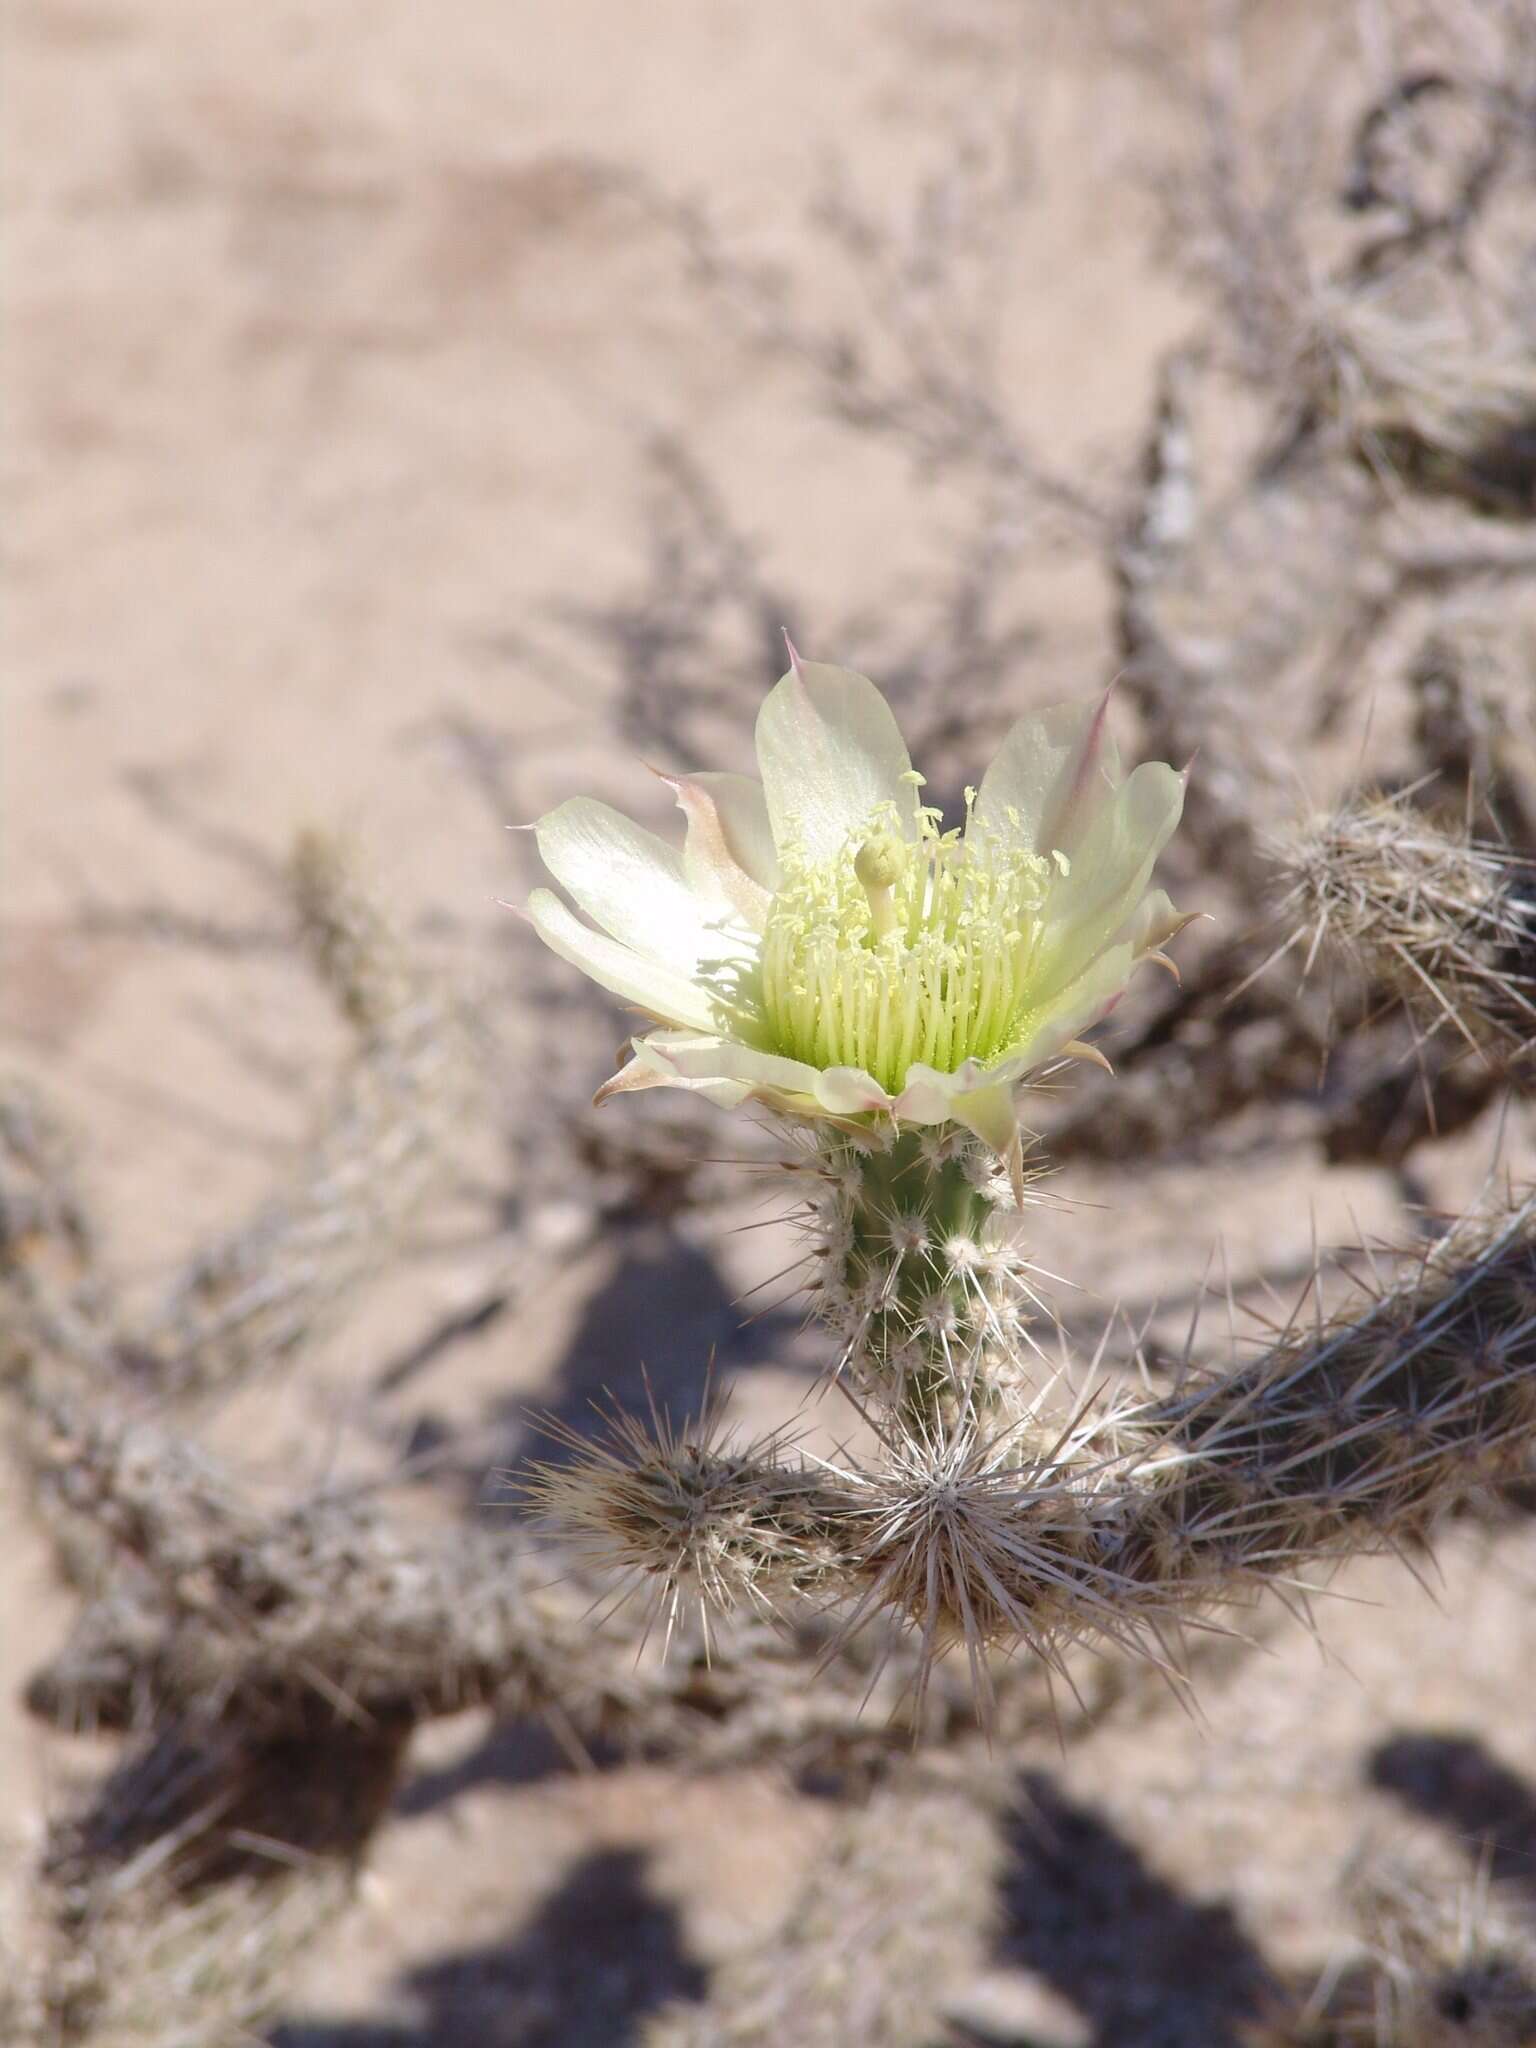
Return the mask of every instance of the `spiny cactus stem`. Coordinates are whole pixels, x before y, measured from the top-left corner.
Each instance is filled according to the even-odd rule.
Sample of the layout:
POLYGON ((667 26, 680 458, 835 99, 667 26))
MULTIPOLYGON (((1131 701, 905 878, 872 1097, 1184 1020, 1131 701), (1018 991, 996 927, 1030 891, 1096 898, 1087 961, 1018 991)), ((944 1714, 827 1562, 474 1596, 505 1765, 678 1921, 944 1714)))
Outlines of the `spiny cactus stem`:
POLYGON ((911 1429, 930 1432, 943 1418, 995 1405, 998 1391, 990 1376, 992 1355, 1012 1334, 1008 1311, 1019 1261, 995 1235, 994 1222, 1000 1206, 985 1159, 965 1133, 931 1129, 878 1136, 868 1144, 836 1138, 821 1145, 814 1164, 813 1231, 822 1271, 819 1290, 822 1314, 843 1339, 841 1365, 857 1395, 911 1429))
POLYGON ((1325 943, 1397 993, 1426 1035, 1449 1027, 1473 1050, 1484 1054, 1524 1091, 1536 1081, 1536 916, 1530 864, 1504 848, 1477 843, 1464 827, 1452 827, 1416 808, 1410 797, 1363 793, 1352 798, 1330 816, 1309 820, 1272 849, 1281 874, 1291 883, 1285 906, 1299 917, 1295 936, 1305 937, 1308 968, 1325 943))
POLYGON ((612 1445, 543 1478, 545 1505, 587 1529, 611 1559, 725 1603, 812 1595, 902 1615, 931 1647, 1023 1640, 1048 1657, 1081 1636, 1133 1641, 1322 1558, 1416 1546, 1433 1515, 1472 1487, 1525 1470, 1536 1431, 1536 1197, 1507 1213, 1465 1225, 1362 1315, 1283 1342, 1234 1374, 1172 1399, 1089 1405, 1063 1434, 1025 1418, 999 1427, 974 1410, 910 1428, 905 1409, 889 1416, 876 1470, 786 1460, 780 1442, 742 1448, 658 1439, 625 1424, 612 1445))

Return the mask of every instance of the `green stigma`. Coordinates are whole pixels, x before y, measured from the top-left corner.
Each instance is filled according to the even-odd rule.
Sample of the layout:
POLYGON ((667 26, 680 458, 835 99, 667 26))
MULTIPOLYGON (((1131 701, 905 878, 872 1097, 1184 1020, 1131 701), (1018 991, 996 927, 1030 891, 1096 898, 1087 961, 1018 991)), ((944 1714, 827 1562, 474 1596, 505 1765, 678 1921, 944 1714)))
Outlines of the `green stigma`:
POLYGON ((763 1048, 824 1068, 845 1065, 862 1068, 894 1094, 915 1062, 951 1073, 969 1059, 1001 1056, 1016 1042, 1030 1005, 1028 993, 1039 954, 1048 871, 1044 860, 1009 844, 939 832, 933 811, 921 810, 919 839, 905 838, 894 810, 877 815, 831 860, 813 864, 793 849, 781 850, 782 882, 770 909, 760 956, 759 995, 763 1048))

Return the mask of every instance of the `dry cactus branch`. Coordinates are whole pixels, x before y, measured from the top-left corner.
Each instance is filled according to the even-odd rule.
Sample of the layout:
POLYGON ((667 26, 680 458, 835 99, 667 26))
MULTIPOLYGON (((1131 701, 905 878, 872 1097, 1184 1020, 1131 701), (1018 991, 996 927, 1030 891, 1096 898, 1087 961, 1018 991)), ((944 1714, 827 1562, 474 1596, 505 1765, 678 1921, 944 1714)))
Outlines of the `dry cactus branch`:
POLYGON ((0 2025, 11 2048, 193 2048, 223 2048, 253 2040, 280 2012, 290 1974, 300 1956, 327 1932, 351 1898, 352 1876, 332 1863, 272 1876, 238 1879, 189 1897, 166 1896, 163 1887, 146 1882, 123 1889, 106 1882, 68 1895, 52 1920, 39 1913, 21 1932, 26 1952, 7 1962, 7 1980, 0 1992, 0 2025))
MULTIPOLYGON (((300 842, 289 876, 303 936, 358 1045, 346 1083, 294 1186, 215 1252, 198 1258, 158 1324, 131 1331, 111 1297, 61 1132, 25 1093, 8 1090, 0 1116, 0 1368, 20 1407, 32 1476, 51 1511, 65 1565, 94 1595, 63 1658, 33 1681, 32 1704, 75 1727, 113 1723, 146 1738, 83 1814, 56 1827, 3 2011, 8 2040, 105 2048, 213 2048, 257 2026, 275 2010, 287 1964, 345 1903, 351 1870, 387 1805, 414 1716, 399 1700, 429 1665, 445 1701, 434 1655, 419 1641, 417 1669, 390 1666, 389 1699, 354 1700, 324 1659, 365 1666, 373 1640, 366 1600, 331 1605, 329 1635, 320 1612, 340 1581, 395 1606, 405 1634, 440 1636, 443 1616, 458 1613, 472 1656, 483 1652, 515 1596, 489 1544, 479 1588, 497 1593, 491 1622, 453 1573, 452 1543, 419 1554, 366 1511, 331 1502, 261 1522, 215 1465, 173 1430, 129 1415, 145 1394, 222 1384, 291 1348, 369 1271, 423 1201, 466 1096, 466 1052, 453 1015, 406 964, 334 846, 313 837, 300 842), (268 1654, 249 1655, 266 1621, 268 1654)), ((445 1684, 485 1687, 483 1664, 445 1684)))
POLYGON ((270 1196, 244 1225, 192 1256, 155 1316, 130 1326, 114 1310, 99 1247, 75 1191, 68 1144, 24 1091, 7 1090, 0 1138, 0 1277, 7 1309, 0 1370, 50 1378, 62 1370, 169 1394, 222 1387, 287 1355, 307 1339, 377 1270, 441 1180, 451 1135, 464 1119, 474 1084, 474 1061, 465 1028, 453 1009, 404 956, 393 934, 362 890, 340 845, 312 833, 299 839, 287 872, 302 945, 354 1036, 355 1048, 332 1103, 287 1186, 270 1196))
POLYGON ((1295 917, 1308 964, 1325 948, 1364 968, 1373 979, 1398 995, 1425 1034, 1448 1033, 1518 1082, 1530 1080, 1530 1051, 1536 1040, 1536 881, 1527 862, 1437 820, 1404 797, 1366 795, 1351 800, 1330 816, 1310 821, 1275 848, 1274 857, 1291 890, 1285 908, 1295 917))
MULTIPOLYGON (((876 1630, 839 1645, 829 1628, 804 1623, 787 1631, 751 1625, 674 1647, 671 1657, 638 1656, 648 1619, 638 1610, 595 1630, 589 1616, 600 1590, 569 1577, 550 1587, 520 1541, 481 1522, 448 1532, 412 1530, 386 1515, 375 1498, 311 1502, 267 1516, 251 1508, 213 1463, 159 1426, 55 1405, 31 1439, 43 1501, 76 1556, 90 1555, 97 1588, 60 1653, 28 1683, 31 1708, 62 1727, 216 1726, 261 1746, 328 1723, 368 1744, 371 1730, 488 1703, 504 1714, 545 1714, 587 1742, 650 1755, 682 1754, 705 1769, 776 1757, 801 1767, 854 1770, 919 1737, 942 1745, 976 1729, 972 1690, 956 1673, 917 1701, 912 1653, 876 1630)), ((1063 1724, 1042 1674, 1022 1664, 999 1677, 998 1719, 1005 1728, 1063 1724)), ((1079 1677, 1086 1712, 1110 1706, 1126 1678, 1107 1669, 1079 1677)))
MULTIPOLYGON (((263 1740, 324 1713, 353 1715, 361 1739, 368 1724, 493 1699, 502 1711, 548 1710, 589 1739, 722 1765, 774 1754, 802 1764, 853 1764, 924 1734, 939 1740, 975 1727, 973 1703, 963 1683, 932 1687, 920 1722, 912 1712, 911 1660, 890 1642, 857 1641, 829 1663, 827 1631, 750 1629, 662 1667, 634 1663, 634 1625, 595 1633, 582 1617, 592 1590, 568 1584, 537 1594, 518 1543, 482 1520, 452 1533, 413 1532, 389 1518, 372 1495, 305 1502, 276 1513, 253 1508, 237 1484, 165 1419, 126 1407, 122 1362, 133 1355, 100 1297, 93 1233, 71 1182, 67 1144, 38 1105, 18 1094, 7 1098, 0 1172, 0 1260, 32 1476, 70 1572, 90 1598, 68 1645, 30 1685, 33 1707, 65 1727, 140 1727, 200 1719, 263 1740)), ((1021 1666, 1018 1684, 1004 1687, 1003 1717, 1025 1725, 1053 1712, 1044 1690, 1021 1666)))
POLYGON ((1331 1966, 1309 1993, 1245 2037, 1251 2048, 1525 2048, 1536 2035, 1536 1949, 1528 1914, 1488 1883, 1486 1870, 1460 1885, 1397 1863, 1378 1863, 1361 1871, 1345 1901, 1354 1936, 1352 1960, 1331 1966))
POLYGON ((531 1705, 553 1700, 578 1719, 600 1720, 600 1708, 581 1713, 583 1642, 572 1603, 565 1620, 529 1593, 518 1544, 478 1528, 425 1535, 396 1527, 369 1498, 318 1499, 267 1517, 248 1506, 218 1470, 174 1434, 56 1398, 41 1409, 30 1452, 44 1500, 60 1516, 86 1520, 110 1539, 110 1555, 127 1567, 85 1614, 63 1670, 33 1683, 34 1703, 58 1715, 68 1701, 74 1718, 122 1726, 165 1715, 225 1718, 257 1730, 306 1725, 321 1700, 342 1720, 420 1719, 514 1693, 531 1705))
POLYGON ((1158 607, 1165 579, 1196 542, 1202 506, 1193 428, 1189 417, 1190 387, 1202 367, 1198 348, 1173 351, 1161 367, 1157 392, 1141 453, 1139 488, 1124 519, 1110 560, 1116 594, 1116 671, 1141 712, 1150 746, 1164 758, 1181 763, 1202 756, 1201 774, 1189 790, 1183 827, 1219 874, 1236 860, 1240 872, 1254 864, 1250 785, 1240 750, 1224 744, 1222 712, 1231 713, 1232 687, 1215 662, 1188 659, 1163 626, 1158 607))
POLYGON ((11 1978, 7 2041, 56 2048, 79 2041, 100 2048, 218 2048, 266 2022, 278 2008, 289 1967, 347 1906, 356 1869, 395 1787, 409 1723, 375 1723, 366 1730, 319 1715, 308 1729, 261 1738, 236 1730, 173 1724, 115 1769, 85 1812, 54 1822, 33 1888, 24 1955, 11 1978))
POLYGON ((1039 1121, 1052 1160, 1237 1155, 1273 1146, 1277 1139, 1317 1145, 1329 1161, 1397 1164, 1426 1139, 1447 1137, 1480 1116, 1499 1091, 1500 1074, 1484 1062, 1468 1061, 1463 1040, 1448 1031, 1427 1040, 1389 992, 1346 973, 1300 981, 1276 961, 1274 933, 1262 933, 1263 942, 1225 948, 1185 976, 1183 988, 1162 999, 1142 1029, 1124 1045, 1108 1040, 1115 1075, 1082 1074, 1039 1121))
MULTIPOLYGON (((957 1158, 874 1162, 819 1161, 823 1300, 881 1448, 869 1470, 798 1461, 786 1446, 629 1431, 544 1486, 657 1586, 747 1604, 749 1624, 703 1660, 628 1670, 634 1631, 594 1631, 569 1590, 533 1592, 518 1545, 487 1529, 410 1536, 363 1495, 262 1512, 172 1429, 124 1406, 133 1380, 167 1394, 226 1384, 297 1348, 401 1236, 461 1104, 458 1034, 322 846, 308 846, 293 880, 310 945, 358 1046, 348 1082, 293 1187, 191 1267, 148 1330, 126 1331, 99 1281, 89 1231, 34 1123, 0 1124, 0 1270, 6 1375, 24 1394, 38 1479, 93 1596, 72 1646, 32 1692, 57 1717, 134 1726, 148 1737, 79 1828, 59 1830, 47 1876, 59 1949, 22 2022, 40 2040, 211 2042, 260 2015, 285 1892, 251 1868, 276 1847, 311 1858, 291 1894, 304 1921, 376 1823, 413 1722, 471 1701, 547 1709, 576 1733, 709 1757, 870 1758, 856 1710, 865 1683, 881 1705, 914 1673, 894 1735, 969 1733, 968 1694, 926 1663, 959 1639, 1001 1725, 1038 1713, 1041 1680, 1075 1640, 1165 1653, 1181 1622, 1213 1622, 1213 1605, 1362 1549, 1413 1547, 1464 1489, 1523 1468, 1531 1435, 1536 1259, 1528 1205, 1464 1227, 1371 1307, 1165 1400, 1083 1406, 1055 1422, 1025 1384, 1026 1278, 991 1227, 997 1190, 966 1180, 957 1158), (315 1761, 358 1797, 319 1837, 252 1826, 315 1761), (798 1617, 782 1641, 760 1619, 807 1595, 851 1610, 850 1632, 820 1674, 827 1628, 798 1617), (1024 1642, 1041 1652, 995 1671, 987 1651, 1024 1642)), ((1306 664, 1349 677, 1409 607, 1530 580, 1529 540, 1487 524, 1531 515, 1530 310, 1483 238, 1530 161, 1531 64, 1516 9, 1467 2, 1442 11, 1465 57, 1376 86, 1353 130, 1347 204, 1371 219, 1340 262, 1313 255, 1320 122, 1305 105, 1255 150, 1234 102, 1204 89, 1199 194, 1217 320, 1168 367, 1139 500, 1118 529, 1104 492, 1039 460, 1011 417, 985 347, 988 292, 964 290, 1007 243, 1023 180, 962 149, 895 230, 839 197, 824 218, 879 314, 879 340, 811 319, 721 243, 707 218, 674 217, 695 267, 766 346, 799 357, 831 413, 975 488, 976 516, 940 613, 946 651, 892 664, 914 694, 995 682, 1003 699, 1028 634, 988 613, 1035 515, 1114 558, 1122 661, 1157 750, 1202 752, 1194 837, 1253 912, 1265 891, 1255 829, 1283 779, 1242 729, 1256 695, 1306 664), (1263 414, 1233 489, 1206 487, 1189 388, 1227 372, 1263 414), (1446 106, 1475 108, 1483 130, 1437 194, 1415 138, 1446 106), (1336 562, 1367 557, 1351 604, 1336 562), (1251 553, 1218 544, 1243 525, 1251 553)), ((875 1794, 773 1949, 726 1975, 703 2012, 670 2016, 659 2039, 911 2039, 940 2020, 936 1993, 990 1910, 988 1830, 951 1855, 961 1796, 913 1774, 875 1794), (850 1923, 865 1929, 879 1972, 843 1969, 850 1923)), ((1428 857, 1397 818, 1363 849, 1391 900, 1366 907, 1389 968, 1509 1055, 1526 1051, 1526 907, 1509 860, 1449 839, 1428 857)), ((694 709, 716 708, 720 667, 697 615, 711 608, 760 640, 795 614, 682 456, 668 478, 682 523, 659 535, 655 589, 599 618, 648 717, 664 670, 704 676, 694 709)), ((1251 1046, 1224 1053, 1222 1108, 1263 1102, 1273 1074, 1251 1046)), ((1422 1998, 1391 2039, 1438 2043, 1422 1998)), ((1328 849, 1332 887, 1360 846, 1328 849)))
POLYGON ((440 1180, 445 1143, 465 1109, 471 1074, 466 1033, 450 1008, 406 959, 337 845, 313 833, 297 843, 288 875, 304 949, 356 1038, 357 1053, 295 1179, 224 1241, 196 1255, 135 1347, 153 1363, 153 1379, 166 1390, 222 1386, 292 1352, 380 1264, 440 1180))
POLYGON ((1512 638, 1501 620, 1488 618, 1470 605, 1442 614, 1420 642, 1406 673, 1414 704, 1414 743, 1425 773, 1435 778, 1424 787, 1426 797, 1444 811, 1446 792, 1454 793, 1461 821, 1521 861, 1536 853, 1536 737, 1519 714, 1526 682, 1512 638))
POLYGON ((746 1447, 622 1423, 610 1444, 540 1477, 543 1500, 620 1564, 715 1603, 776 1605, 804 1596, 906 1618, 929 1653, 963 1641, 982 1688, 989 1644, 1021 1644, 1050 1662, 1077 1640, 1166 1645, 1168 1632, 1208 1615, 1213 1603, 1289 1582, 1310 1565, 1357 1553, 1413 1550, 1440 1514, 1476 1486, 1504 1480, 1527 1465, 1536 1420, 1536 1203, 1529 1201, 1461 1225, 1361 1316, 1283 1339, 1256 1362, 1177 1398, 1125 1406, 1088 1399, 1057 1425, 1037 1415, 989 1430, 972 1411, 883 1429, 883 1460, 871 1470, 796 1460, 778 1442, 746 1447))

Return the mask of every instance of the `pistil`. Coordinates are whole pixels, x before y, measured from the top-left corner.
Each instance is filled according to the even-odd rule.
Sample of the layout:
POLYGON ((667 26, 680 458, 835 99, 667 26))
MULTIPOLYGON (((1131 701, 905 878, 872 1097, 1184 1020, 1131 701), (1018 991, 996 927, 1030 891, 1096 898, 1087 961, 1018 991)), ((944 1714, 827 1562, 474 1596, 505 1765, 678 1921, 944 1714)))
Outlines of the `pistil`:
POLYGON ((905 843, 893 832, 879 832, 863 843, 854 859, 855 874, 868 900, 874 939, 877 944, 898 926, 900 918, 893 899, 894 889, 906 871, 909 857, 905 843))

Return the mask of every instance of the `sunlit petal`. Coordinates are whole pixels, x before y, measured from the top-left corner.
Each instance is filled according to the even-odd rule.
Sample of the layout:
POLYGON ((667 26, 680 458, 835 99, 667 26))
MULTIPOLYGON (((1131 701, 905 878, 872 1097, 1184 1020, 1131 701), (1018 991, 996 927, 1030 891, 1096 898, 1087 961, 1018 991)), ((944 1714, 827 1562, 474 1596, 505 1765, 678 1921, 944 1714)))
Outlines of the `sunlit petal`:
POLYGON ((871 681, 851 671, 819 664, 797 664, 781 679, 760 710, 756 730, 756 752, 775 842, 780 851, 794 841, 811 861, 831 860, 882 807, 895 806, 902 820, 915 817, 915 790, 907 778, 912 764, 890 707, 871 681))
POLYGON ((1165 892, 1159 889, 1148 893, 1115 935, 1115 941, 1129 944, 1137 958, 1157 951, 1203 914, 1197 912, 1183 913, 1177 910, 1165 892))
POLYGON ((609 806, 592 799, 576 797, 539 819, 534 828, 542 860, 580 907, 615 940, 684 974, 694 973, 702 963, 739 959, 751 954, 720 901, 708 902, 690 886, 679 851, 609 806))
POLYGON ((1051 1058, 1109 1014, 1122 997, 1137 960, 1128 943, 1104 949, 1072 982, 1057 991, 1025 1018, 1018 1040, 1008 1056, 1008 1065, 1018 1063, 1025 1072, 1051 1058))
POLYGON ((762 786, 748 777, 718 774, 664 778, 688 821, 682 860, 685 879, 704 901, 719 903, 754 930, 762 930, 779 876, 762 786))
POLYGON ((1120 781, 1119 753, 1107 727, 1108 695, 1093 704, 1061 704, 1020 718, 1004 738, 980 785, 974 815, 977 828, 1047 856, 1058 850, 1071 858, 1100 807, 1108 802, 1120 781))
POLYGON ((678 779, 679 783, 706 793, 714 802, 729 851, 756 883, 771 893, 779 884, 779 868, 763 784, 755 777, 710 770, 678 779))
POLYGON ((685 974, 677 972, 584 925, 551 890, 534 890, 527 905, 527 916, 548 946, 602 987, 663 1021, 709 1031, 716 1022, 715 1008, 704 991, 685 974))
POLYGON ((1047 907, 1048 924, 1039 965, 1041 994, 1050 994, 1071 982, 1093 956, 1112 941, 1136 910, 1156 860, 1179 821, 1184 797, 1184 778, 1165 763, 1149 762, 1136 767, 1111 802, 1098 812, 1064 875, 1052 890, 1047 907))

